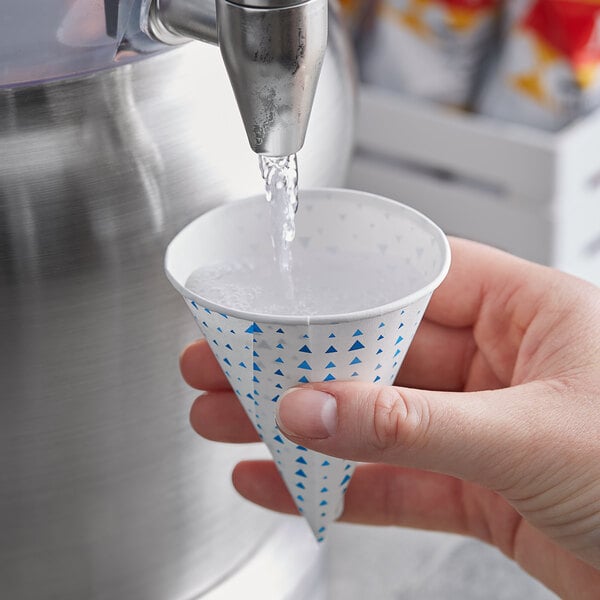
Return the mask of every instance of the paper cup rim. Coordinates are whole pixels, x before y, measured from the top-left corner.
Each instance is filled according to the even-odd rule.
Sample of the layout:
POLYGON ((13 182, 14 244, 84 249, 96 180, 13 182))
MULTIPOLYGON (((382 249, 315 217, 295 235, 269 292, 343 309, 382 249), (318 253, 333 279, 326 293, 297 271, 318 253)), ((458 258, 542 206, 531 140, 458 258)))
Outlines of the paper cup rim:
POLYGON ((359 194, 366 199, 370 198, 380 204, 388 204, 396 209, 400 209, 418 218, 428 225, 439 242, 444 254, 444 259, 438 273, 428 284, 409 294, 390 302, 367 309, 345 313, 318 315, 278 315, 257 313, 235 309, 212 301, 191 291, 178 281, 170 271, 169 264, 172 247, 178 237, 207 215, 220 211, 230 209, 232 203, 251 203, 265 195, 259 194, 228 202, 210 210, 193 220, 176 234, 166 249, 164 264, 165 273, 170 282, 181 295, 212 311, 248 321, 277 325, 294 325, 333 324, 365 320, 400 310, 426 296, 433 293, 442 282, 449 271, 451 260, 451 252, 448 240, 441 228, 421 212, 402 203, 377 194, 346 188, 306 188, 300 190, 300 194, 304 193, 319 194, 359 194))

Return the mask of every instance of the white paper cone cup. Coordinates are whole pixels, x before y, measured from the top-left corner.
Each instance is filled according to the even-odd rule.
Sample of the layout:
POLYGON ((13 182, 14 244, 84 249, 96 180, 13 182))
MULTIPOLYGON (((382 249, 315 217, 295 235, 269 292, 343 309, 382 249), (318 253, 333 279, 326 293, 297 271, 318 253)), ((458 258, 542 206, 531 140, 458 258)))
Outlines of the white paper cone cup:
POLYGON ((300 512, 308 521, 318 541, 325 539, 328 525, 343 511, 343 498, 355 466, 353 462, 330 457, 293 444, 279 432, 275 419, 276 405, 284 391, 301 383, 340 380, 354 380, 385 384, 393 382, 434 289, 441 283, 449 268, 450 256, 448 242, 440 229, 424 216, 401 204, 363 192, 327 189, 302 191, 297 219, 297 243, 309 244, 317 250, 326 246, 340 252, 348 246, 355 252, 376 250, 396 255, 399 262, 418 270, 426 284, 390 304, 353 313, 334 315, 264 315, 247 313, 216 304, 188 290, 184 285, 191 273, 201 265, 248 255, 270 242, 268 230, 268 205, 262 196, 235 202, 211 211, 190 224, 171 242, 166 255, 166 272, 173 285, 181 293, 259 435, 267 445, 300 512))

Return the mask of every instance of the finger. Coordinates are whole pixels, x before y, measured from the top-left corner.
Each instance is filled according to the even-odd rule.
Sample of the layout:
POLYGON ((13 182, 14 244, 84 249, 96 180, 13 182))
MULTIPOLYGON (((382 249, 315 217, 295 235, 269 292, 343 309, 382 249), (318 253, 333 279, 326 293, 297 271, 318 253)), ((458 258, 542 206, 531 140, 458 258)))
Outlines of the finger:
POLYGON ((180 357, 180 368, 183 378, 191 387, 201 390, 225 390, 230 387, 226 377, 209 347, 208 343, 203 339, 192 343, 184 349, 180 357))
POLYGON ((500 390, 471 393, 429 392, 407 388, 388 387, 364 383, 333 382, 307 385, 287 391, 278 402, 278 424, 283 433, 294 442, 326 454, 363 462, 384 462, 448 474, 494 489, 506 489, 525 476, 536 460, 538 469, 548 456, 537 456, 539 439, 551 439, 559 425, 547 410, 540 415, 539 398, 545 396, 550 407, 558 393, 542 382, 500 390), (532 459, 531 464, 524 464, 522 457, 528 454, 532 459), (520 471, 514 470, 514 465, 519 465, 520 471))
POLYGON ((454 327, 466 327, 474 325, 478 318, 482 305, 488 302, 502 303, 500 299, 510 297, 512 290, 524 285, 530 289, 539 288, 541 294, 547 287, 547 270, 494 248, 459 238, 450 239, 452 255, 452 265, 446 278, 433 295, 426 313, 428 319, 443 325, 454 327))
MULTIPOLYGON (((344 511, 339 521, 372 525, 399 526, 450 532, 459 534, 476 536, 485 541, 499 541, 503 544, 504 540, 492 539, 492 531, 504 529, 508 535, 510 521, 518 517, 514 510, 495 494, 485 489, 449 476, 386 465, 358 465, 349 486, 344 500, 344 511), (491 513, 495 522, 491 527, 488 518, 491 513)), ((233 474, 234 486, 241 495, 260 506, 283 513, 297 514, 297 509, 273 461, 247 461, 236 465, 233 474)))
MULTIPOLYGON (((392 525, 469 535, 496 546, 506 555, 515 560, 528 572, 564 598, 596 598, 595 592, 600 584, 600 573, 562 548, 528 523, 498 495, 483 488, 444 475, 383 465, 359 465, 348 487, 341 521, 377 525, 392 525)), ((240 494, 249 500, 266 508, 289 514, 298 514, 297 509, 273 462, 269 461, 249 461, 236 465, 232 477, 234 485, 240 494)))
POLYGON ((469 367, 476 348, 471 328, 452 328, 440 325, 425 318, 421 323, 418 329, 397 377, 396 383, 403 386, 442 391, 460 391, 464 390, 469 371, 469 367))
POLYGON ((232 474, 232 481, 235 488, 242 496, 260 506, 279 512, 290 514, 299 514, 296 506, 280 475, 274 462, 263 460, 261 461, 245 461, 236 465, 232 474))
POLYGON ((193 429, 204 438, 215 441, 235 443, 247 443, 260 441, 257 433, 242 406, 233 392, 213 392, 201 395, 193 403, 190 413, 190 422, 193 429))
POLYGON ((479 512, 484 502, 470 497, 474 495, 481 495, 487 500, 492 493, 480 487, 446 475, 382 464, 358 465, 349 486, 345 499, 344 510, 341 520, 357 523, 388 526, 392 525, 449 532, 466 535, 480 535, 486 528, 477 525, 483 517, 479 512))

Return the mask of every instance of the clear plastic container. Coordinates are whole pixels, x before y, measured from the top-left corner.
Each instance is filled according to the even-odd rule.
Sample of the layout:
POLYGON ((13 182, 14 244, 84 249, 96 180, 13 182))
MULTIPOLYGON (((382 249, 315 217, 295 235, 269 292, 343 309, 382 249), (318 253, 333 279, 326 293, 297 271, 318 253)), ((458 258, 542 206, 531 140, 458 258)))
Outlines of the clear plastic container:
POLYGON ((112 66, 117 63, 134 60, 141 54, 154 51, 161 48, 139 32, 139 19, 141 0, 20 0, 4 4, 0 21, 0 87, 7 87, 92 72, 112 66))

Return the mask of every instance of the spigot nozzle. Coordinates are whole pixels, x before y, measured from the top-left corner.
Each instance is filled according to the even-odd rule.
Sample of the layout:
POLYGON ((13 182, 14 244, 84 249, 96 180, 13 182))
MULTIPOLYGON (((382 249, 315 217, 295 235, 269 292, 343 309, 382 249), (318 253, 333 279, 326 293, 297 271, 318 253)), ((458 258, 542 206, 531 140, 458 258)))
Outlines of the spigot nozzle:
POLYGON ((179 39, 192 38, 219 44, 251 147, 256 153, 273 156, 286 156, 297 152, 303 145, 319 76, 327 45, 328 23, 328 0, 216 0, 216 15, 214 0, 143 0, 142 29, 155 39, 170 44, 178 43, 179 39))
POLYGON ((248 0, 244 1, 217 0, 217 24, 219 45, 239 107, 250 145, 256 153, 277 156, 289 155, 298 151, 303 145, 316 88, 327 44, 327 0, 308 0, 297 2, 281 0, 248 0))

